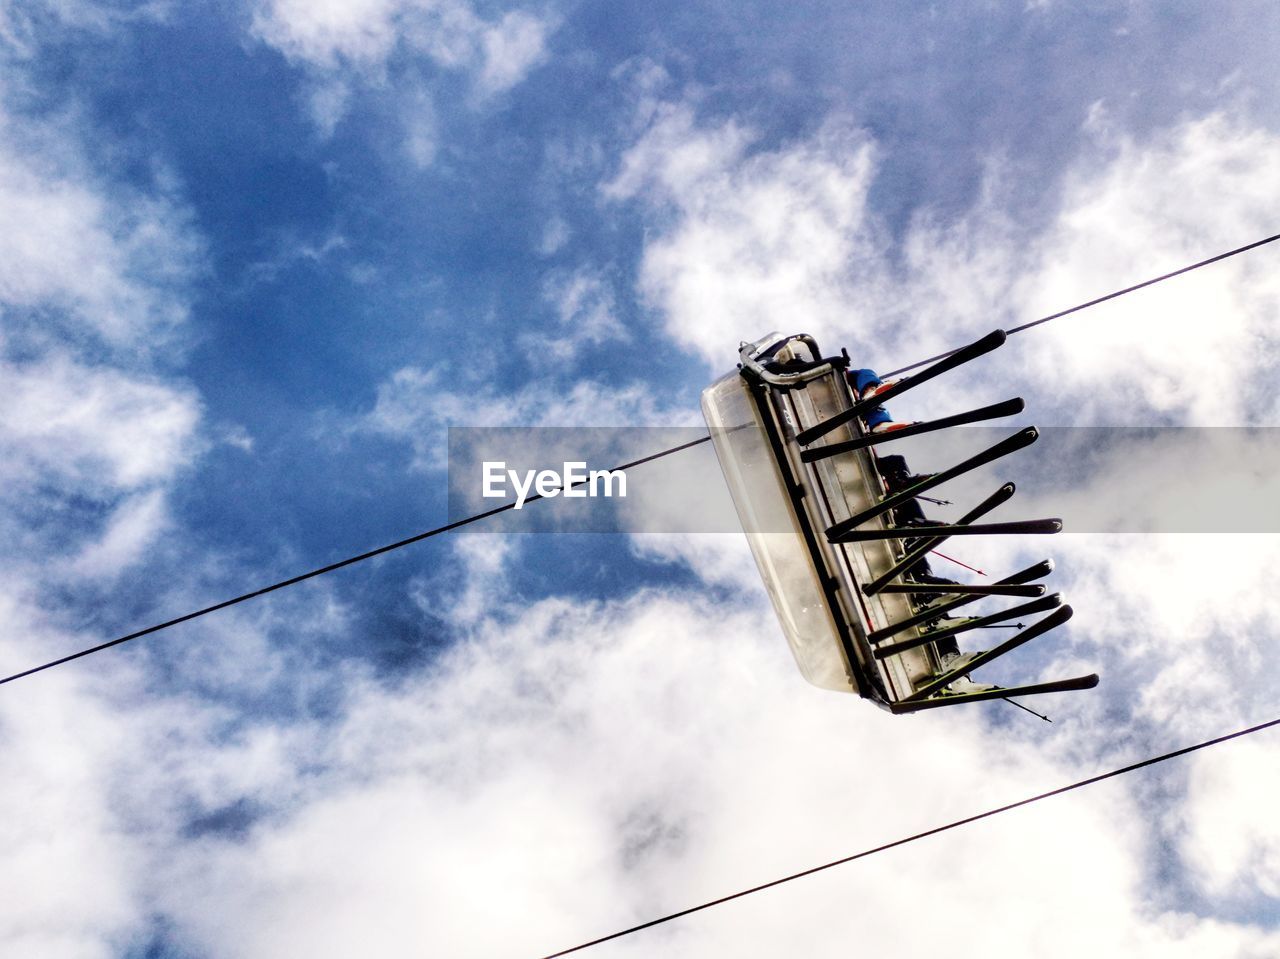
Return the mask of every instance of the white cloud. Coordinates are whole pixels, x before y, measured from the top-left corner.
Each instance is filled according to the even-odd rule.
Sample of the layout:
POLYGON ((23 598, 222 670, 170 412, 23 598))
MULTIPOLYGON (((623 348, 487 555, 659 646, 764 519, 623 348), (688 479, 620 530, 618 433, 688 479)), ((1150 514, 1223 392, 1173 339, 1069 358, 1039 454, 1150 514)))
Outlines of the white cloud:
POLYGON ((1210 895, 1227 896, 1243 900, 1280 899, 1280 822, 1275 815, 1273 797, 1280 793, 1280 768, 1275 761, 1274 731, 1261 733, 1259 739, 1236 742, 1197 758, 1191 774, 1185 815, 1187 831, 1182 844, 1200 888, 1210 895))
POLYGON ((331 67, 343 61, 359 64, 369 64, 385 59, 397 41, 398 26, 396 20, 405 4, 396 0, 325 0, 318 2, 299 0, 272 0, 255 10, 253 25, 258 36, 291 58, 331 67))
POLYGON ((476 84, 483 94, 492 95, 502 93, 518 84, 532 69, 546 58, 545 44, 549 28, 548 23, 524 12, 512 11, 505 14, 497 24, 486 28, 482 36, 483 64, 476 84))
MULTIPOLYGON (((265 632, 287 625, 318 637, 328 628, 326 606, 288 602, 286 611, 263 606, 192 626, 168 655, 182 660, 183 694, 151 681, 149 658, 143 648, 47 672, 5 687, 0 700, 0 849, 9 865, 0 878, 0 891, 9 907, 0 916, 0 948, 5 954, 104 959, 143 934, 156 913, 152 876, 171 848, 193 842, 192 826, 241 806, 249 813, 290 803, 302 780, 293 759, 315 753, 316 723, 250 722, 243 703, 265 700, 279 705, 291 697, 304 698, 315 678, 304 668, 306 650, 284 654, 265 643, 265 632), (217 696, 189 695, 204 682, 217 696)), ((14 596, 28 586, 6 575, 0 609, 0 651, 5 673, 86 644, 89 633, 54 630, 47 616, 14 596)))
POLYGON ((295 236, 284 236, 275 243, 275 249, 269 257, 249 263, 245 271, 248 282, 274 283, 284 274, 300 265, 319 268, 328 260, 348 250, 350 245, 346 237, 335 230, 330 230, 323 238, 305 239, 295 236))
POLYGON ((152 542, 172 526, 163 492, 154 490, 125 499, 110 515, 98 540, 84 546, 69 564, 69 570, 78 576, 94 578, 113 578, 143 557, 145 551, 152 542))
MULTIPOLYGON (((1186 121, 1139 143, 1092 123, 1100 142, 1067 172, 1053 213, 1039 222, 1019 222, 1000 183, 1010 172, 992 160, 984 190, 972 208, 954 217, 919 210, 896 251, 865 204, 877 170, 874 145, 848 127, 830 127, 807 139, 763 149, 734 121, 698 123, 690 104, 659 104, 604 192, 609 199, 640 201, 650 224, 639 286, 669 335, 718 369, 729 368, 737 341, 769 328, 812 331, 830 352, 843 344, 868 365, 926 356, 1272 233, 1265 211, 1279 188, 1280 138, 1221 116, 1186 121)), ((1062 749, 1119 758, 1116 727, 1127 730, 1125 743, 1185 744, 1267 717, 1270 677, 1280 666, 1271 644, 1280 616, 1268 579, 1278 560, 1272 536, 1057 537, 1051 545, 1077 615, 1070 628, 1019 655, 1046 678, 1098 669, 1104 685, 1095 693, 1046 701, 1062 749)), ((1157 422, 1218 425, 1274 421, 1277 348, 1270 322, 1280 304, 1280 286, 1262 250, 1023 334, 984 365, 894 409, 922 419, 991 400, 991 389, 1028 396, 1031 412, 1051 408, 1073 425, 1157 422)), ((1263 803, 1247 796, 1248 758, 1190 763, 1190 800, 1166 797, 1106 827, 1072 833, 1086 843, 1116 829, 1160 845, 1175 833, 1183 859, 1166 868, 1203 872, 1199 885, 1213 903, 1276 894, 1275 829, 1263 803)), ((1110 930, 1100 941, 1124 944, 1125 953, 1266 955, 1276 944, 1243 923, 1159 911, 1150 877, 1132 869, 1144 850, 1134 847, 1089 871, 1090 879, 1114 884, 1110 907, 1050 870, 1051 897, 1110 930)), ((1087 945, 1021 900, 1001 913, 1001 929, 1038 954, 1079 952, 1087 945)), ((969 902, 975 886, 943 890, 912 873, 910 888, 939 909, 969 902)), ((1019 568, 1003 550, 966 543, 955 552, 992 570, 1019 568)), ((1159 508, 1165 484, 1119 473, 1133 485, 1114 494, 1118 505, 1136 489, 1151 488, 1143 507, 1159 508)), ((653 545, 660 555, 707 563, 692 540, 653 545)), ((712 555, 714 580, 729 583, 745 573, 741 559, 723 564, 712 555)), ((997 872, 1017 874, 989 847, 979 857, 997 872)), ((1042 859, 1064 869, 1072 854, 1064 848, 1042 859)), ((717 935, 716 950, 737 950, 717 935)))
POLYGON ((0 362, 7 387, 0 399, 0 441, 8 452, 0 471, 7 484, 28 487, 33 483, 53 481, 61 487, 99 496, 166 479, 192 460, 199 414, 199 403, 190 391, 159 380, 77 361, 60 352, 24 363, 0 362))
MULTIPOLYGON (((62 587, 111 576, 139 560, 169 522, 166 489, 200 452, 201 403, 188 385, 154 371, 157 355, 171 363, 181 357, 192 286, 202 268, 203 245, 171 176, 160 163, 139 155, 139 169, 152 171, 149 184, 125 183, 101 159, 111 155, 111 142, 73 107, 32 114, 21 110, 27 77, 20 50, 0 86, 0 292, 5 329, 0 338, 0 487, 0 535, 11 548, 16 590, 30 596, 53 579, 62 587)), ((23 35, 32 51, 60 29, 110 31, 126 18, 160 15, 156 6, 139 7, 127 13, 95 4, 56 4, 23 22, 23 35)))
MULTIPOLYGON (((1263 249, 1045 326, 1018 346, 1029 376, 1046 383, 1064 402, 1073 397, 1081 419, 1117 426, 1155 418, 1194 426, 1273 421, 1278 413, 1272 384, 1280 352, 1272 321, 1280 305, 1280 280, 1270 265, 1274 255, 1263 249)), ((1122 137, 1104 162, 1088 165, 1068 176, 1057 221, 1036 243, 1032 268, 1020 279, 1012 292, 1023 316, 1034 317, 1256 240, 1275 231, 1267 206, 1280 187, 1280 136, 1216 115, 1186 122, 1143 144, 1122 137)))
POLYGON ((758 587, 759 574, 745 538, 739 535, 709 534, 656 533, 633 536, 631 547, 638 556, 654 561, 683 563, 695 572, 700 580, 709 585, 726 585, 742 590, 750 591, 758 587))
MULTIPOLYGON (((1186 121, 1143 142, 1102 130, 1102 141, 1064 175, 1057 214, 1041 226, 1018 223, 1006 210, 1005 165, 991 160, 984 190, 971 210, 946 221, 927 210, 918 211, 895 259, 887 233, 867 207, 867 193, 880 170, 870 138, 846 125, 829 124, 816 135, 771 149, 750 149, 755 136, 732 121, 699 124, 691 104, 646 101, 642 113, 652 117, 602 192, 610 199, 640 199, 653 225, 643 257, 640 291, 661 316, 666 332, 722 369, 728 366, 737 341, 776 328, 812 331, 830 349, 846 344, 861 363, 881 364, 931 355, 1001 327, 1009 327, 1268 235, 1268 200, 1280 190, 1280 137, 1219 115, 1186 121)), ((1000 364, 998 378, 1059 409, 1072 411, 1072 424, 1130 425, 1145 422, 1209 425, 1272 421, 1280 407, 1269 387, 1280 364, 1280 346, 1269 322, 1280 307, 1280 281, 1262 250, 1023 333, 987 364, 1000 364)), ((935 412, 936 393, 911 411, 920 418, 935 412)), ((960 397, 969 393, 963 376, 952 378, 960 397)))
MULTIPOLYGON (((369 684, 354 690, 340 730, 291 758, 294 768, 325 769, 282 815, 261 819, 244 842, 222 838, 181 846, 162 870, 162 901, 178 932, 212 956, 275 956, 286 942, 317 957, 347 955, 356 944, 454 955, 539 954, 1068 781, 1081 773, 1033 741, 993 738, 973 711, 900 720, 851 699, 805 688, 758 599, 732 612, 693 597, 647 593, 622 602, 585 606, 550 599, 519 611, 501 604, 431 671, 388 689, 369 684), (904 783, 938 783, 903 800, 904 783), (494 896, 501 898, 503 922, 491 922, 494 896)), ((919 903, 929 903, 930 919, 950 929, 1001 900, 1000 935, 1008 950, 1066 957, 1105 941, 1137 956, 1262 955, 1278 946, 1274 934, 1164 909, 1147 892, 1147 817, 1120 781, 900 849, 602 948, 600 954, 771 955, 794 948, 812 956, 844 955, 851 936, 872 950, 931 956, 936 945, 891 931, 919 920, 919 903), (1035 882, 1017 882, 1034 860, 1035 882)), ((974 935, 948 945, 957 956, 989 955, 990 940, 974 935)))
POLYGON ((446 432, 448 426, 606 426, 693 425, 693 413, 664 408, 649 390, 638 384, 614 386, 584 380, 564 388, 544 380, 532 383, 511 394, 489 385, 469 387, 464 383, 451 383, 444 368, 423 369, 411 366, 398 370, 379 386, 374 409, 347 427, 409 442, 414 452, 415 469, 444 469, 447 451, 446 432))
POLYGON ((419 89, 405 94, 402 110, 405 148, 411 162, 420 169, 425 169, 433 163, 439 148, 439 134, 436 110, 428 91, 419 89))
POLYGON ((511 563, 520 554, 519 545, 513 538, 502 534, 489 534, 479 530, 458 533, 450 545, 454 561, 450 566, 449 582, 443 589, 438 577, 418 577, 412 587, 415 601, 424 614, 432 617, 442 615, 451 622, 469 628, 475 627, 491 614, 494 607, 492 597, 495 591, 504 589, 508 585, 505 578, 511 563))
POLYGON ((58 29, 80 30, 102 34, 123 23, 134 21, 163 19, 170 7, 168 0, 153 0, 126 5, 91 0, 0 0, 0 42, 9 48, 3 51, 24 60, 38 55, 43 37, 53 24, 58 29))
POLYGON ((307 106, 311 119, 322 136, 327 137, 331 136, 349 109, 352 96, 351 84, 341 76, 332 75, 321 80, 314 82, 307 98, 307 106))
POLYGON ((255 439, 242 424, 223 424, 218 431, 217 441, 240 450, 245 453, 252 453, 255 445, 255 439))
POLYGON ((566 222, 559 216, 553 216, 548 221, 542 235, 539 239, 535 249, 538 254, 545 257, 553 255, 562 249, 572 236, 572 231, 566 222))
POLYGON ((0 299, 10 311, 54 307, 114 347, 138 348, 149 337, 158 347, 187 314, 183 288, 195 269, 200 249, 181 206, 163 194, 147 194, 119 185, 97 183, 71 139, 75 134, 71 120, 37 129, 14 118, 0 115, 0 221, 19 226, 0 232, 0 299))
MULTIPOLYGON (((1280 137, 1215 115, 1185 122, 1141 142, 1107 130, 1095 132, 1102 141, 1067 170, 1058 192, 1058 212, 1042 225, 1020 225, 1005 212, 1000 165, 993 165, 985 192, 971 211, 952 222, 919 216, 906 241, 902 284, 884 288, 882 316, 907 317, 899 328, 882 330, 896 357, 930 356, 996 328, 1018 325, 1258 239, 1274 231, 1264 212, 1275 189, 1280 137)), ((1001 382, 1028 397, 1032 411, 1052 406, 1062 425, 1135 425, 1144 423, 1215 426, 1275 421, 1277 406, 1270 384, 1280 355, 1269 321, 1280 305, 1280 286, 1262 249, 1018 334, 1003 351, 984 363, 1001 382), (1210 384, 1230 384, 1217 395, 1210 384)))
POLYGON ((555 306, 559 323, 555 333, 527 333, 519 339, 526 349, 553 362, 566 363, 574 358, 583 348, 630 339, 629 332, 617 316, 617 307, 611 283, 602 274, 590 268, 581 268, 571 272, 557 272, 550 275, 544 283, 544 298, 555 306))
POLYGON ((0 240, 0 310, 9 322, 0 343, 0 374, 6 386, 0 398, 0 477, 3 481, 1 528, 7 541, 23 545, 15 557, 34 557, 22 565, 32 576, 51 554, 65 557, 57 575, 97 578, 136 560, 168 522, 162 489, 199 453, 201 404, 189 387, 149 371, 154 356, 164 347, 169 358, 179 354, 191 283, 198 271, 201 243, 190 227, 188 214, 162 176, 152 192, 121 185, 93 169, 82 144, 87 130, 73 113, 34 119, 0 109, 0 127, 7 139, 0 151, 0 217, 7 223, 0 240))
POLYGON ((846 125, 833 121, 811 140, 787 149, 748 151, 754 135, 731 121, 708 128, 698 127, 690 105, 661 105, 642 136, 623 158, 618 174, 604 188, 605 197, 617 200, 639 197, 654 205, 663 226, 645 246, 640 287, 646 301, 661 313, 667 333, 720 367, 731 366, 738 342, 791 322, 825 340, 829 331, 850 328, 849 314, 860 300, 853 287, 853 271, 859 262, 872 256, 873 229, 866 206, 875 155, 868 138, 846 125))
MULTIPOLYGON (((729 168, 739 163, 755 135, 731 119, 711 130, 698 127, 692 104, 664 103, 644 96, 639 110, 648 123, 642 135, 623 155, 617 175, 601 189, 608 199, 630 199, 644 190, 653 190, 656 199, 671 201, 683 209, 699 204, 698 188, 723 178, 729 168)), ((700 200, 708 206, 724 201, 721 195, 700 200)))
MULTIPOLYGON (((1085 774, 1057 755, 1139 758, 1152 738, 1170 747, 1229 729, 1266 704, 1266 680, 1280 664, 1258 639, 1275 633, 1276 609, 1266 579, 1276 560, 1270 542, 1256 538, 1068 538, 1053 545, 1078 618, 1030 659, 1047 676, 1100 667, 1105 685, 1096 693, 1052 700, 1056 754, 983 726, 978 711, 900 721, 803 687, 759 598, 740 540, 639 538, 639 552, 690 561, 717 584, 754 599, 747 614, 654 596, 571 614, 552 601, 520 615, 458 616, 477 631, 426 691, 402 689, 404 708, 374 694, 346 728, 358 755, 375 755, 379 744, 397 754, 380 776, 258 834, 248 850, 221 849, 211 897, 228 915, 288 888, 289 872, 268 862, 303 854, 338 816, 357 821, 356 833, 404 883, 452 904, 425 924, 403 903, 361 913, 346 875, 358 852, 339 849, 331 866, 307 859, 321 901, 333 905, 332 941, 377 922, 429 950, 549 950, 1085 774), (401 854, 380 822, 392 814, 414 822, 408 843, 452 861, 455 833, 479 829, 486 864, 511 887, 525 889, 531 860, 545 865, 506 929, 455 926, 494 874, 455 874, 445 890, 432 862, 401 854), (580 910, 544 906, 540 896, 573 896, 580 910), (946 789, 915 791, 902 803, 902 784, 945 783, 946 789), (501 830, 474 826, 473 811, 504 821, 501 830), (459 738, 471 722, 484 729, 483 742, 459 738)), ((670 332, 718 367, 749 324, 851 332, 855 346, 909 342, 885 317, 933 316, 914 341, 920 354, 1044 310, 1034 298, 1075 300, 1098 281, 1088 230, 1108 249, 1107 223, 1130 223, 1099 286, 1123 285, 1163 241, 1157 212, 1169 197, 1140 195, 1157 168, 1182 185, 1244 170, 1272 144, 1228 125, 1211 129, 1217 144, 1192 162, 1207 128, 1194 123, 1079 169, 1063 192, 1062 209, 1037 235, 1006 214, 996 186, 960 221, 917 218, 896 267, 872 250, 879 229, 864 208, 875 151, 860 134, 838 126, 794 147, 752 151, 753 135, 732 123, 701 129, 688 106, 662 106, 605 191, 610 200, 649 203, 654 226, 642 269, 642 288, 670 332)), ((684 954, 832 954, 846 938, 901 952, 859 916, 910 922, 904 901, 930 903, 931 914, 948 929, 999 896, 1004 940, 1039 955, 1075 955, 1102 940, 1135 955, 1272 955, 1276 934, 1213 915, 1225 898, 1275 890, 1274 830, 1263 804, 1237 800, 1246 768, 1199 761, 1168 770, 1172 793, 1144 804, 1118 783, 837 873, 601 951, 684 954), (1160 869, 1202 872, 1208 912, 1173 911, 1155 861, 1170 832, 1179 832, 1178 858, 1160 869), (1029 850, 1041 864, 1034 886, 1007 882, 1025 870, 1029 850), (1188 775, 1189 801, 1176 795, 1188 775)), ((1135 351, 1148 375, 1119 385, 1107 355, 1075 341, 1053 357, 1034 333, 995 380, 1034 387, 1046 402, 1075 402, 1083 419, 1121 398, 1146 415, 1194 415, 1180 392, 1197 369, 1180 349, 1165 357, 1152 330, 1132 343, 1113 317, 1100 334, 1135 351)), ((421 436, 431 416, 509 423, 546 409, 544 422, 575 423, 571 406, 545 407, 549 394, 439 396, 439 375, 407 368, 386 384, 370 422, 391 435, 421 436)), ((1271 296, 1267 278, 1242 262, 1202 295, 1245 322, 1225 325, 1226 350, 1202 346, 1195 356, 1221 375, 1235 363, 1247 383, 1271 362, 1267 350, 1243 350, 1271 296)), ((283 929, 262 906, 238 948, 266 953, 283 929)), ((1240 181, 1247 198, 1214 228, 1216 238, 1255 227, 1253 187, 1240 181)), ((984 954, 990 946, 977 938, 948 944, 959 956, 984 954)), ((1193 260, 1191 228, 1169 256, 1193 260)), ((1260 405, 1241 400, 1234 412, 1257 416, 1260 405)))
MULTIPOLYGON (((0 878, 0 894, 8 905, 0 922, 0 949, 9 955, 35 955, 66 959, 104 959, 111 954, 111 941, 119 941, 144 917, 135 897, 134 872, 138 848, 121 827, 104 788, 122 725, 109 708, 80 696, 74 680, 43 676, 38 694, 7 688, 0 704, 0 783, 0 848, 7 864, 0 878)), ((35 623, 9 609, 0 618, 0 627, 7 637, 21 631, 29 634, 35 623)))
POLYGON ((1280 655, 1266 639, 1280 629, 1280 605, 1266 582, 1280 558, 1280 547, 1272 534, 1168 535, 1071 535, 1056 537, 1052 547, 1070 584, 1077 615, 1070 633, 1081 645, 1069 652, 1098 657, 1120 686, 1101 693, 1122 700, 1135 719, 1182 740, 1256 721, 1270 705, 1269 677, 1280 667, 1280 655))
MULTIPOLYGON (((0 307, 6 329, 0 341, 0 535, 5 557, 0 580, 0 657, 4 675, 100 640, 98 610, 66 601, 77 590, 102 586, 141 558, 171 520, 165 504, 170 487, 199 450, 201 404, 189 386, 155 371, 157 354, 172 362, 181 355, 181 332, 203 249, 186 209, 160 166, 137 154, 138 168, 156 170, 149 186, 128 185, 104 168, 118 145, 74 110, 31 115, 13 108, 29 79, 22 58, 39 59, 46 33, 63 27, 105 30, 124 17, 156 12, 151 5, 123 14, 105 5, 62 3, 0 11, 0 30, 22 47, 6 50, 0 108, 0 307)), ((112 697, 130 688, 127 659, 92 670, 49 672, 4 687, 0 702, 0 853, 7 865, 0 879, 0 953, 65 959, 102 959, 117 954, 150 919, 138 883, 148 841, 137 829, 114 776, 135 745, 132 712, 112 697)))
MULTIPOLYGON (((260 0, 254 11, 252 34, 310 72, 314 86, 310 107, 322 133, 331 133, 349 105, 352 89, 389 85, 409 98, 409 114, 421 117, 421 102, 426 94, 413 70, 404 70, 396 59, 402 52, 442 69, 468 75, 478 104, 515 87, 546 57, 546 41, 553 25, 550 20, 516 8, 488 17, 464 0, 327 0, 318 4, 301 0, 260 0)), ((435 147, 423 152, 427 143, 435 144, 435 134, 423 138, 420 124, 410 123, 407 148, 420 166, 429 163, 435 147)))

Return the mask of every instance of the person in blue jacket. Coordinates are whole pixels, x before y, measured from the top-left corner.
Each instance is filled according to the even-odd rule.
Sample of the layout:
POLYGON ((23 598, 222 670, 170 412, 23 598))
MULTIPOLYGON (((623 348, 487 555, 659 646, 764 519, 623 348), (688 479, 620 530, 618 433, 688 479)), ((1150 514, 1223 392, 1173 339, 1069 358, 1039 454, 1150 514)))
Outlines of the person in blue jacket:
MULTIPOLYGON (((872 369, 847 370, 847 376, 854 390, 855 396, 860 400, 867 400, 887 390, 895 385, 896 381, 883 381, 872 369)), ((877 406, 863 417, 869 431, 873 433, 882 433, 904 428, 912 424, 894 422, 886 409, 882 406, 877 406)))

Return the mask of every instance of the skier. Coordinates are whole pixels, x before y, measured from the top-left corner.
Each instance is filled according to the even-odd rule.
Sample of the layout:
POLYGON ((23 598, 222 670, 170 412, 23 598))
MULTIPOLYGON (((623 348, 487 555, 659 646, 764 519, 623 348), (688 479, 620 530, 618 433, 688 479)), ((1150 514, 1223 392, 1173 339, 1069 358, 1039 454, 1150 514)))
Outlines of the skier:
MULTIPOLYGON (((903 455, 889 455, 878 458, 878 466, 889 493, 896 493, 922 480, 924 477, 911 473, 903 455)), ((940 525, 937 521, 929 520, 925 515, 918 501, 913 498, 894 509, 898 526, 920 526, 923 532, 930 525, 940 525)), ((906 576, 917 583, 936 585, 958 585, 957 581, 937 576, 933 572, 926 558, 922 558, 906 571, 906 576)), ((940 660, 946 666, 959 656, 959 645, 953 637, 946 637, 934 643, 940 660)), ((904 549, 911 550, 914 545, 910 540, 904 540, 904 549)), ((944 614, 939 620, 948 620, 954 618, 944 614)))
MULTIPOLYGON (((854 390, 855 394, 859 400, 866 400, 884 392, 896 384, 895 380, 883 381, 872 369, 846 370, 846 375, 854 390)), ((905 428, 911 423, 895 423, 883 406, 877 406, 865 415, 864 420, 871 433, 883 433, 905 428)))

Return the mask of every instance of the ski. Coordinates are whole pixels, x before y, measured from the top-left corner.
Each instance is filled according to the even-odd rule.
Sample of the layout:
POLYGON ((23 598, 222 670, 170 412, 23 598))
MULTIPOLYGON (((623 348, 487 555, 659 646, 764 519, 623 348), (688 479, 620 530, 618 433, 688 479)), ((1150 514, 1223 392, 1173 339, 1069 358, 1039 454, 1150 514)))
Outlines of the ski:
MULTIPOLYGON (((874 631, 868 634, 868 640, 873 644, 912 627, 928 622, 957 607, 977 601, 981 595, 964 594, 924 608, 918 613, 906 619, 874 631)), ((999 581, 997 585, 1020 585, 1048 575, 1053 571, 1053 560, 1044 560, 999 581)))
POLYGON ((903 379, 875 397, 867 400, 856 400, 852 406, 799 433, 796 440, 802 445, 806 445, 901 394, 937 376, 996 349, 1005 342, 1006 336, 1003 330, 997 330, 970 344, 957 350, 941 360, 912 376, 903 379))
POLYGON ((1020 397, 999 403, 935 420, 917 423, 884 433, 868 433, 856 439, 801 451, 801 462, 813 462, 852 451, 948 428, 1017 414, 1023 411, 1025 404, 1020 397))
POLYGON ((1076 678, 1010 687, 993 686, 981 688, 972 692, 937 695, 923 700, 911 700, 890 704, 890 711, 896 714, 907 713, 965 702, 973 702, 1027 695, 1086 690, 1096 687, 1100 681, 1097 673, 1076 678))
POLYGON ((889 644, 875 649, 873 655, 879 659, 971 630, 985 627, 1024 615, 1030 615, 1051 610, 1061 606, 1064 600, 1061 593, 1054 594, 1006 610, 981 617, 968 619, 960 623, 924 633, 912 638, 889 644))
MULTIPOLYGON (((868 596, 873 595, 900 573, 914 565, 931 550, 945 542, 948 536, 926 536, 923 542, 908 551, 903 558, 884 573, 862 587, 863 593, 868 596)), ((969 525, 1010 499, 1016 491, 1016 485, 1010 482, 1003 485, 975 508, 961 517, 955 525, 969 525)))
POLYGON ((1037 597, 1043 595, 1045 590, 1045 584, 966 584, 903 583, 890 585, 883 588, 882 592, 888 593, 937 594, 964 594, 976 596, 996 595, 1022 597, 1037 597))
POLYGON ((986 450, 946 470, 935 474, 905 489, 884 498, 877 504, 847 519, 837 523, 828 530, 828 537, 854 529, 870 518, 883 514, 922 493, 1004 456, 1029 446, 1037 440, 1039 435, 1035 427, 1030 426, 1002 440, 986 450))
POLYGON ((926 536, 944 538, 959 535, 1038 534, 1061 533, 1063 526, 1061 518, 1039 519, 985 524, 955 525, 912 526, 862 530, 850 529, 838 534, 833 534, 834 527, 827 531, 828 541, 833 544, 891 539, 905 539, 926 536))
POLYGON ((927 682, 910 695, 904 698, 901 702, 910 702, 922 700, 953 682, 957 679, 1068 621, 1073 614, 1072 606, 1064 605, 1043 619, 990 650, 982 652, 957 669, 946 672, 927 682))

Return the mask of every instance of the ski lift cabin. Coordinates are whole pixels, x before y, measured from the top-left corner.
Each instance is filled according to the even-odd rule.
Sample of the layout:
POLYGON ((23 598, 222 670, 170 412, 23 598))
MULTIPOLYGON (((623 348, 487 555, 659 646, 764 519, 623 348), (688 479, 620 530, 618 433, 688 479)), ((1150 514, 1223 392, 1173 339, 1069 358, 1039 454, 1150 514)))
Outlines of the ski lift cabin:
POLYGON ((1021 412, 1020 398, 882 434, 869 431, 862 417, 885 401, 1003 344, 1005 334, 997 331, 863 401, 855 397, 846 376, 848 354, 823 358, 812 336, 772 334, 740 348, 738 368, 703 391, 702 406, 718 458, 760 572, 802 675, 815 686, 858 694, 895 713, 1015 695, 1085 689, 1097 685, 1097 675, 1009 688, 975 683, 969 673, 1068 620, 1073 610, 1035 581, 1052 571, 1048 559, 992 584, 964 585, 919 574, 925 554, 954 535, 1058 532, 1063 524, 1057 519, 982 524, 974 522, 1014 495, 1009 482, 953 524, 902 525, 908 503, 932 488, 1036 441, 1035 427, 1026 428, 952 468, 928 477, 911 477, 907 487, 891 491, 882 476, 875 447, 893 440, 1021 412), (987 651, 960 653, 955 636, 1041 611, 1049 615, 987 651), (1030 600, 1000 612, 972 617, 951 617, 951 610, 987 596, 1019 597, 1030 600))

